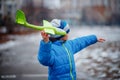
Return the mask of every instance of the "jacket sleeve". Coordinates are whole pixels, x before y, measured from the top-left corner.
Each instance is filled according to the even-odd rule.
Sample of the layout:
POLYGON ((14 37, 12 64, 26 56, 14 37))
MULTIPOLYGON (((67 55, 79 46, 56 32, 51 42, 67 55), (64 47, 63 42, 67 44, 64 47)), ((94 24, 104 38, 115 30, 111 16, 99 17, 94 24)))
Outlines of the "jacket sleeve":
POLYGON ((76 53, 86 47, 97 42, 97 37, 94 35, 88 35, 90 36, 86 36, 74 39, 75 40, 70 40, 70 45, 72 46, 73 52, 74 53, 76 53))
POLYGON ((50 41, 47 43, 46 43, 42 40, 40 43, 40 45, 38 53, 38 58, 39 62, 43 65, 48 66, 52 65, 53 61, 53 57, 51 53, 51 47, 52 43, 50 41))

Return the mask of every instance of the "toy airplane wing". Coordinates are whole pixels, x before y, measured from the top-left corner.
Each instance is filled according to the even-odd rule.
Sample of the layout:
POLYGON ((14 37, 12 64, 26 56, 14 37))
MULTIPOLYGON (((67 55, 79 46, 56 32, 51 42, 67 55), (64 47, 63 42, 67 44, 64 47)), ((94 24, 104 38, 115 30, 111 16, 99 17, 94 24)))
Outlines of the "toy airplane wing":
POLYGON ((48 20, 43 20, 43 26, 44 26, 47 27, 45 26, 53 27, 50 22, 46 21, 48 20))
POLYGON ((55 35, 55 34, 54 30, 50 29, 44 29, 45 32, 49 34, 55 35))
POLYGON ((44 29, 44 30, 46 33, 55 35, 55 31, 53 29, 53 25, 52 27, 51 23, 46 20, 43 20, 43 27, 47 27, 45 28, 44 29))

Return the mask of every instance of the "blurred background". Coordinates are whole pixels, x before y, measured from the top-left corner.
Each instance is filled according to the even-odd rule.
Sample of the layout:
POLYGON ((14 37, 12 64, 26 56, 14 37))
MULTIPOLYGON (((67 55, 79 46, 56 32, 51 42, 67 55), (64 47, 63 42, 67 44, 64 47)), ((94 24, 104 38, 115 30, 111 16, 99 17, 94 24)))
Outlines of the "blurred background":
POLYGON ((29 23, 37 25, 42 25, 42 20, 46 20, 50 21, 55 18, 60 19, 66 20, 69 24, 71 28, 71 31, 69 35, 69 39, 72 39, 86 35, 92 34, 96 34, 96 36, 105 38, 107 40, 103 43, 98 43, 87 48, 75 55, 76 68, 77 74, 77 80, 120 80, 120 0, 50 0, 0 0, 0 80, 47 80, 48 75, 47 68, 48 67, 43 66, 39 63, 37 59, 37 55, 39 47, 39 43, 42 38, 41 37, 39 31, 34 30, 32 29, 26 28, 15 23, 15 18, 16 10, 20 9, 23 10, 29 23))

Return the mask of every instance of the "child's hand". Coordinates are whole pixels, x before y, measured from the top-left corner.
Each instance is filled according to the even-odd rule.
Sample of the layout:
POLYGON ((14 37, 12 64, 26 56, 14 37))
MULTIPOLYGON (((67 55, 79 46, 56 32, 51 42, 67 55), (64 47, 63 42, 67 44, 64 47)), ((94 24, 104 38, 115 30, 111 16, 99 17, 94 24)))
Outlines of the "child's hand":
POLYGON ((42 37, 45 42, 49 42, 49 34, 48 34, 44 31, 40 31, 42 37))
POLYGON ((102 42, 102 43, 106 40, 102 38, 98 38, 98 42, 102 42))

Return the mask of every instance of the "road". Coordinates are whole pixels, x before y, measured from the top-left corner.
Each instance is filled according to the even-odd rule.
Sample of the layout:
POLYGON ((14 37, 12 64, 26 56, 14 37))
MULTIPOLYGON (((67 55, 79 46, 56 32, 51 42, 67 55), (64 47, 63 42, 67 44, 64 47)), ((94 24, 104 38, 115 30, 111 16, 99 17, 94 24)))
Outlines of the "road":
MULTIPOLYGON (((91 27, 93 28, 87 27, 78 27, 76 28, 72 28, 70 33, 69 36, 70 38, 68 39, 71 39, 82 36, 91 34, 95 34, 99 37, 103 37, 107 40, 106 41, 105 43, 98 43, 87 48, 75 55, 76 68, 77 74, 77 80, 114 80, 112 79, 120 80, 120 58, 119 60, 120 54, 120 40, 119 36, 120 32, 120 28, 116 27, 112 28, 108 27, 91 27), (87 74, 87 78, 86 76, 87 74)), ((43 80, 47 80, 48 75, 47 72, 48 71, 47 67, 40 65, 37 59, 37 55, 39 46, 39 43, 41 39, 41 37, 39 33, 32 33, 34 34, 24 35, 11 35, 10 38, 14 39, 4 44, 0 44, 0 80, 43 80)))

